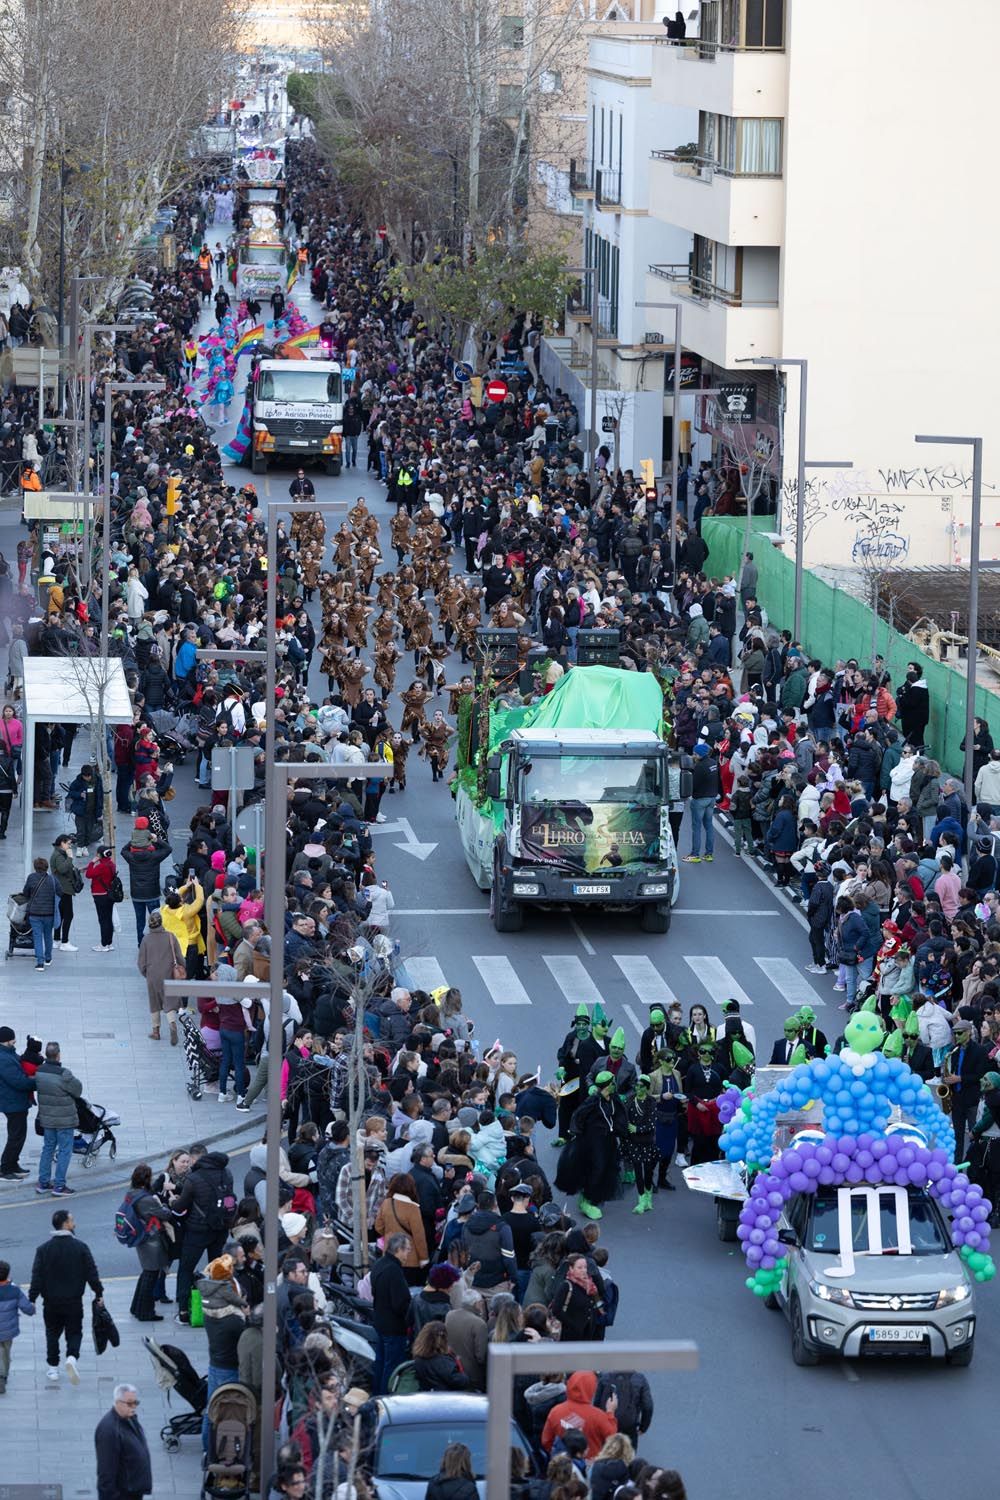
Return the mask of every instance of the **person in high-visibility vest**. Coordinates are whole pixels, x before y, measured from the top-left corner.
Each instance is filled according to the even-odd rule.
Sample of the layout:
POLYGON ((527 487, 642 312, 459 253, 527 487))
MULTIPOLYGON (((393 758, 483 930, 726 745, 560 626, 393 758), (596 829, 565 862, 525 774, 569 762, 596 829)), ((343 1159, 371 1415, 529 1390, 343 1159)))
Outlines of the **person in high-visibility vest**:
POLYGON ((20 487, 22 491, 39 492, 42 490, 42 485, 41 480, 37 472, 32 465, 26 464, 22 471, 20 479, 20 487))
POLYGON ((195 339, 189 337, 182 343, 182 352, 184 367, 185 378, 192 381, 195 377, 196 369, 199 352, 198 345, 195 339))

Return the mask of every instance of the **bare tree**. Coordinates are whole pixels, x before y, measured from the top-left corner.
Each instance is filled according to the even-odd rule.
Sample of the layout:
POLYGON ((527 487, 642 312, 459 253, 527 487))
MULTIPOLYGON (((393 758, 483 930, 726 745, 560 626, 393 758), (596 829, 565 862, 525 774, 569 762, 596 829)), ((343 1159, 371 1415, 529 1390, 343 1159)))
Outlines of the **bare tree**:
POLYGON ((0 85, 21 128, 0 135, 0 172, 9 180, 13 202, 12 237, 4 249, 21 268, 33 299, 51 306, 57 301, 60 229, 64 230, 66 273, 81 272, 100 278, 89 293, 95 306, 106 305, 127 272, 160 203, 184 180, 192 165, 185 151, 194 131, 235 72, 242 0, 173 0, 172 5, 148 7, 137 0, 92 0, 81 6, 69 0, 0 0, 0 85))

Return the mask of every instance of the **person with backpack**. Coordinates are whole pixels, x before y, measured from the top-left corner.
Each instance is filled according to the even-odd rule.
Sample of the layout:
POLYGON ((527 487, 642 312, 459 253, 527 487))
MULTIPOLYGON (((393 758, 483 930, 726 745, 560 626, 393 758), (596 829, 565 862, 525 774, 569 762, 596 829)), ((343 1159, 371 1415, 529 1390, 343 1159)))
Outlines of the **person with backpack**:
POLYGON ((600 1372, 593 1405, 604 1409, 611 1394, 615 1393, 617 1397, 616 1415, 619 1433, 628 1436, 634 1448, 638 1446, 639 1435, 649 1429, 653 1418, 654 1406, 651 1390, 647 1377, 639 1371, 600 1372))
POLYGON ((128 1190, 115 1216, 114 1235, 120 1244, 137 1251, 140 1270, 129 1312, 138 1322, 163 1321, 163 1316, 156 1311, 156 1289, 160 1275, 169 1267, 169 1253, 164 1227, 170 1216, 166 1207, 152 1189, 152 1168, 143 1162, 133 1169, 128 1190))
POLYGON ((228 1156, 222 1152, 210 1152, 204 1143, 194 1143, 190 1149, 192 1164, 177 1195, 171 1199, 169 1206, 174 1215, 184 1215, 184 1229, 177 1273, 178 1323, 190 1324, 190 1301, 195 1271, 204 1253, 212 1261, 222 1252, 235 1211, 236 1202, 228 1156))

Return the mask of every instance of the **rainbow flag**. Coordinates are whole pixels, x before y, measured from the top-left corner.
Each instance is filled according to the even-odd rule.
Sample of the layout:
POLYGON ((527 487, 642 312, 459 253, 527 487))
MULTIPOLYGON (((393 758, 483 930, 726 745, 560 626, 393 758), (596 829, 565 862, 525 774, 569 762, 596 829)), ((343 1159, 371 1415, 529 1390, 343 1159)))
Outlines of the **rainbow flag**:
POLYGON ((316 345, 319 341, 319 325, 314 325, 296 336, 283 340, 283 347, 301 348, 316 345))
POLYGON ((265 334, 264 325, 256 325, 245 333, 235 345, 234 352, 237 357, 252 345, 263 341, 265 334))
POLYGON ((291 290, 298 277, 299 271, 297 258, 293 258, 288 273, 286 284, 286 292, 291 290))

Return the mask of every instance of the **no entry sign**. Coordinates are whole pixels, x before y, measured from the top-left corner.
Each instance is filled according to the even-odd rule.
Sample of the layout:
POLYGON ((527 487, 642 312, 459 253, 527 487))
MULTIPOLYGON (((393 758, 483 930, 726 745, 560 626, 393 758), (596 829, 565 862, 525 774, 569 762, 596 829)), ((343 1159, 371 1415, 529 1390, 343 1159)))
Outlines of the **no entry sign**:
POLYGON ((489 381, 486 386, 486 393, 489 400, 496 402, 503 401, 508 393, 508 385, 502 380, 495 379, 489 381))

